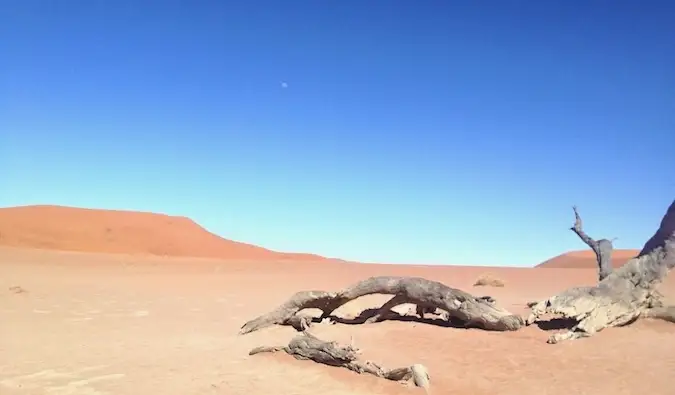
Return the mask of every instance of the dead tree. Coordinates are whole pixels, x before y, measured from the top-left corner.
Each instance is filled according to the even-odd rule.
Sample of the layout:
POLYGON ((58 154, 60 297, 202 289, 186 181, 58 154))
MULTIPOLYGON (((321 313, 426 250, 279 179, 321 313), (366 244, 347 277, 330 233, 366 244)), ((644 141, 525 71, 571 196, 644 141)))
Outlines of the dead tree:
POLYGON ((641 317, 657 318, 675 322, 675 308, 662 306, 659 293, 656 289, 675 265, 675 201, 673 201, 663 218, 659 228, 637 256, 618 269, 612 272, 602 279, 597 286, 572 288, 546 300, 531 304, 531 313, 526 320, 527 325, 536 322, 541 315, 549 313, 573 319, 576 323, 568 332, 555 334, 549 338, 548 343, 557 343, 561 341, 591 336, 607 327, 623 326, 631 323, 641 317))
POLYGON ((599 277, 599 281, 601 281, 613 271, 612 264, 612 256, 613 248, 612 241, 605 239, 595 240, 585 233, 583 229, 582 219, 579 214, 576 206, 573 207, 575 218, 575 224, 569 229, 577 234, 578 237, 587 245, 592 249, 595 255, 599 271, 598 275, 599 277))
MULTIPOLYGON (((598 268, 598 281, 600 282, 606 277, 613 272, 612 256, 613 250, 613 242, 616 238, 611 240, 603 239, 596 241, 583 231, 583 223, 579 213, 577 207, 573 206, 575 217, 575 223, 570 229, 587 245, 592 249, 595 255, 598 268)), ((662 295, 656 290, 653 295, 651 304, 655 307, 660 307, 662 295)), ((650 312, 650 317, 661 318, 663 314, 655 312, 650 312)), ((664 311, 670 311, 668 308, 664 311)))
POLYGON ((448 313, 449 318, 461 321, 465 326, 497 331, 510 331, 519 329, 524 323, 523 318, 496 306, 493 299, 489 297, 477 297, 461 290, 452 288, 438 282, 416 277, 398 277, 383 276, 369 278, 337 292, 315 291, 305 291, 296 293, 286 302, 270 312, 245 323, 240 330, 240 334, 245 334, 274 325, 291 325, 299 330, 304 330, 311 324, 312 318, 298 314, 301 310, 313 308, 323 311, 320 319, 329 318, 334 311, 346 303, 362 296, 374 294, 383 294, 394 295, 391 299, 382 306, 374 316, 369 318, 367 322, 374 322, 382 319, 393 308, 401 304, 410 303, 425 307, 421 311, 438 308, 448 313))
POLYGON ((347 346, 342 346, 335 342, 328 342, 321 340, 307 332, 292 339, 287 346, 277 346, 271 347, 265 346, 252 349, 248 355, 254 355, 259 353, 284 351, 299 360, 309 360, 326 365, 345 368, 360 374, 365 373, 390 380, 397 381, 406 381, 413 379, 414 384, 428 391, 430 377, 427 370, 423 365, 417 364, 407 367, 388 370, 377 364, 370 361, 358 361, 360 350, 355 347, 353 343, 347 346))

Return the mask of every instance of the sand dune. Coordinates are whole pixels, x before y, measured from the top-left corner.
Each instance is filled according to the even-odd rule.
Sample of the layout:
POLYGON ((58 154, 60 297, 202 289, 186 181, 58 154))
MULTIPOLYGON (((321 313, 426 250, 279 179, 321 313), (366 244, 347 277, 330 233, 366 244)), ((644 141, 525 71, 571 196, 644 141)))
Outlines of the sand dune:
MULTIPOLYGON (((274 260, 323 261, 329 259, 315 254, 278 252, 254 245, 228 240, 209 232, 189 218, 152 213, 116 210, 89 209, 50 205, 37 205, 5 208, 0 208, 0 246, 20 248, 102 253, 142 254, 171 257, 188 257, 245 260, 274 260)), ((595 258, 591 250, 569 251, 535 266, 539 268, 596 268, 595 258)), ((614 266, 619 267, 637 254, 640 250, 615 250, 613 257, 614 266)))
POLYGON ((227 240, 209 232, 188 218, 141 212, 89 209, 47 205, 0 208, 0 246, 87 252, 135 254, 146 254, 162 256, 184 256, 226 259, 255 260, 310 260, 315 261, 326 259, 317 255, 294 253, 283 253, 244 243, 227 240))
MULTIPOLYGON (((297 333, 290 327, 274 327, 244 336, 236 335, 242 323, 276 306, 297 291, 314 289, 337 290, 356 281, 375 275, 422 276, 480 295, 489 294, 510 311, 523 315, 528 301, 544 299, 564 289, 598 282, 592 251, 569 252, 539 265, 550 269, 351 264, 307 254, 285 254, 250 245, 222 239, 188 219, 157 214, 45 206, 0 209, 0 329, 0 350, 10 358, 0 359, 0 394, 86 394, 90 395, 160 393, 168 395, 239 394, 420 394, 417 388, 281 355, 248 356, 248 351, 255 346, 285 344, 297 333), (472 287, 476 279, 484 274, 499 278, 505 286, 496 288, 472 287)), ((630 395, 639 392, 661 395, 672 394, 670 374, 674 368, 675 325, 643 319, 625 328, 610 328, 595 337, 554 346, 545 343, 556 325, 533 325, 515 332, 501 333, 470 329, 450 328, 422 320, 391 320, 369 325, 317 325, 311 329, 316 336, 345 343, 353 337, 364 353, 363 357, 391 367, 422 363, 430 370, 433 394, 567 395, 581 393, 630 395)), ((348 303, 336 313, 355 316, 365 309, 381 306, 388 297, 374 294, 348 303)), ((660 288, 669 299, 675 298, 675 277, 670 276, 660 288)), ((615 265, 635 255, 636 250, 617 251, 615 265)))
MULTIPOLYGON (((538 268, 585 268, 592 269, 597 268, 596 258, 593 252, 590 250, 573 251, 565 253, 550 259, 536 266, 538 268)), ((623 265, 638 254, 640 250, 630 249, 622 249, 613 251, 612 260, 613 267, 617 268, 623 265)))

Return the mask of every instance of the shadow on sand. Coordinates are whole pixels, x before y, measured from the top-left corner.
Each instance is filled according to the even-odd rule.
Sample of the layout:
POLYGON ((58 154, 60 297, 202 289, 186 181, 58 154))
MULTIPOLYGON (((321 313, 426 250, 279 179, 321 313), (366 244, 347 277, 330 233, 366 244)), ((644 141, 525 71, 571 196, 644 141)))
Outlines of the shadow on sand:
POLYGON ((571 318, 554 318, 544 321, 539 321, 535 323, 540 329, 545 331, 564 330, 571 330, 578 322, 571 318))
MULTIPOLYGON (((433 314, 434 317, 428 317, 422 318, 416 315, 403 315, 393 311, 392 310, 375 322, 392 321, 419 323, 444 327, 464 329, 468 329, 468 328, 463 321, 452 318, 448 320, 440 316, 433 314)), ((372 308, 374 309, 367 309, 361 312, 360 315, 354 318, 348 318, 331 315, 328 318, 339 324, 354 325, 366 324, 366 321, 377 313, 378 309, 372 308)), ((320 322, 319 318, 314 318, 312 322, 320 322)))

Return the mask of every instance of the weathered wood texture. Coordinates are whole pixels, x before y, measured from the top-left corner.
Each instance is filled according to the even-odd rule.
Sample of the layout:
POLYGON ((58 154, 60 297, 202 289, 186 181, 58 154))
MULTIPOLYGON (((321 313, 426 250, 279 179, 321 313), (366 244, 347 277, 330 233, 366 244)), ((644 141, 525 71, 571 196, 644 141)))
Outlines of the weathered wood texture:
POLYGON ((415 385, 428 391, 430 379, 427 369, 422 365, 416 364, 409 367, 399 368, 389 370, 371 361, 361 361, 357 358, 361 351, 352 344, 346 346, 340 345, 336 342, 327 342, 319 339, 306 331, 302 334, 294 337, 287 346, 258 347, 251 350, 248 355, 254 355, 259 353, 284 351, 299 360, 309 360, 326 365, 345 368, 360 374, 365 373, 390 380, 397 381, 407 381, 412 379, 415 385))
POLYGON ((675 265, 675 201, 673 201, 663 218, 658 229, 653 236, 645 245, 639 255, 605 277, 595 287, 574 287, 543 301, 531 304, 531 313, 525 321, 528 325, 537 321, 541 315, 549 313, 573 319, 578 323, 567 332, 555 334, 549 338, 548 343, 557 343, 563 340, 587 337, 607 327, 626 325, 641 317, 654 318, 675 321, 675 309, 671 307, 664 307, 661 302, 661 295, 656 289, 669 272, 675 265))
POLYGON ((240 334, 245 334, 274 325, 291 325, 297 329, 304 330, 312 323, 311 319, 297 314, 302 310, 310 308, 320 309, 323 313, 321 319, 327 318, 339 307, 350 301, 366 295, 377 294, 386 294, 394 296, 379 309, 376 315, 370 318, 368 322, 380 320, 394 307, 408 302, 422 307, 419 311, 436 308, 448 312, 449 318, 462 321, 465 326, 497 331, 510 331, 518 329, 525 324, 523 318, 496 306, 493 299, 489 297, 477 297, 463 291, 449 287, 439 282, 416 277, 401 277, 381 276, 366 279, 338 292, 312 291, 298 292, 286 302, 270 312, 245 323, 240 330, 240 334))
POLYGON ((595 255, 599 270, 598 274, 599 278, 600 282, 613 271, 612 266, 612 258, 613 248, 612 241, 605 239, 595 240, 588 235, 583 229, 583 223, 577 208, 575 205, 573 208, 575 216, 575 223, 570 229, 587 245, 592 249, 595 255))

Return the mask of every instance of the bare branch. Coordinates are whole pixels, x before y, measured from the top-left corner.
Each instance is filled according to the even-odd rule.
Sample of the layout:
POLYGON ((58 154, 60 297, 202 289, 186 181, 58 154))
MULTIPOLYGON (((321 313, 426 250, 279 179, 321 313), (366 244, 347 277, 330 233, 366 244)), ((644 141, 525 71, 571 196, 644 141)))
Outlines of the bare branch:
POLYGON ((671 307, 664 307, 661 302, 661 295, 656 288, 675 265, 675 200, 664 216, 656 233, 645 245, 640 255, 606 277, 596 287, 582 287, 572 288, 541 302, 529 304, 532 310, 526 321, 528 325, 537 321, 542 314, 550 313, 573 319, 577 323, 567 332, 554 335, 549 339, 549 343, 557 343, 564 340, 576 339, 590 336, 606 328, 627 325, 642 317, 655 318, 671 321, 675 319, 675 310, 671 307))
POLYGON ((369 322, 377 321, 383 318, 391 308, 401 304, 410 303, 427 308, 437 308, 448 312, 449 316, 462 322, 466 326, 498 331, 508 331, 520 329, 524 322, 522 318, 496 306, 493 299, 489 297, 477 297, 458 289, 451 288, 441 283, 417 277, 399 277, 381 276, 366 279, 338 292, 312 291, 298 292, 283 304, 270 312, 245 323, 240 330, 240 334, 245 334, 274 325, 292 325, 297 328, 295 315, 303 309, 312 308, 320 309, 323 313, 321 318, 327 318, 339 307, 350 301, 366 295, 375 294, 386 294, 393 295, 392 299, 383 306, 369 322))
POLYGON ((590 237, 583 229, 583 222, 576 206, 573 206, 575 217, 575 223, 570 229, 587 245, 594 251, 599 270, 598 277, 600 282, 612 272, 612 263, 611 261, 613 249, 612 240, 602 239, 597 241, 590 237))
POLYGON ((415 385, 428 391, 430 378, 427 369, 423 365, 417 364, 407 367, 388 370, 373 362, 358 360, 359 350, 352 345, 342 346, 335 342, 328 342, 321 340, 307 332, 292 339, 287 346, 268 347, 268 346, 257 347, 250 351, 248 355, 254 355, 259 353, 284 351, 299 360, 309 360, 326 365, 345 368, 360 374, 367 373, 382 378, 395 381, 407 381, 412 379, 415 385))
POLYGON ((659 227, 653 236, 646 242, 638 256, 638 257, 650 254, 654 249, 666 247, 664 246, 667 241, 672 239, 672 235, 675 234, 675 202, 674 200, 668 209, 666 214, 662 219, 659 227))
POLYGON ((578 210, 577 206, 573 206, 573 210, 575 215, 575 223, 570 229, 575 232, 582 241, 595 251, 597 250, 597 242, 588 235, 583 231, 583 223, 578 210))

